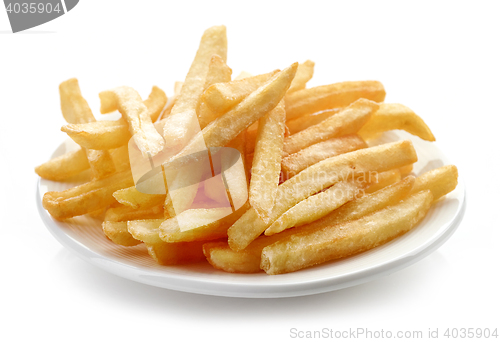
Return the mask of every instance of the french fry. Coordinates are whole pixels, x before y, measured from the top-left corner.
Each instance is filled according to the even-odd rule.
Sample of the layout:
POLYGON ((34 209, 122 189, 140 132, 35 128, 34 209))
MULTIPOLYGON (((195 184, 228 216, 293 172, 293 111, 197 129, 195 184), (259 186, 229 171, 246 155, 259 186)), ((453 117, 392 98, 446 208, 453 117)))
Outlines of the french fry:
POLYGON ((338 155, 367 147, 366 143, 358 136, 354 134, 336 138, 332 138, 316 144, 314 144, 298 152, 283 158, 281 167, 282 167, 283 176, 285 180, 290 178, 297 174, 306 168, 322 160, 338 155))
MULTIPOLYGON (((96 121, 88 104, 82 95, 77 79, 73 78, 61 83, 59 87, 61 106, 61 110, 66 121, 71 124, 79 124, 92 122, 96 121)), ((91 170, 93 178, 98 179, 103 178, 115 172, 114 164, 108 151, 98 151, 89 149, 85 149, 86 153, 91 170)))
POLYGON ((188 145, 169 162, 164 164, 164 168, 173 167, 178 168, 193 161, 192 159, 185 157, 199 151, 199 146, 203 143, 207 148, 225 146, 239 134, 253 123, 268 112, 275 108, 286 92, 296 72, 297 63, 295 63, 275 75, 267 82, 247 97, 235 107, 212 122, 191 140, 188 145))
MULTIPOLYGON (((160 237, 163 241, 172 243, 177 242, 204 241, 227 237, 227 229, 247 211, 249 207, 249 203, 245 203, 241 208, 229 215, 224 217, 217 221, 206 224, 198 227, 199 228, 183 231, 180 230, 177 220, 173 218, 168 219, 163 222, 160 227, 160 237)), ((194 211, 198 209, 190 209, 194 211)))
MULTIPOLYGON (((204 89, 206 89, 210 86, 217 83, 222 83, 231 81, 232 70, 229 68, 222 58, 217 55, 213 55, 210 62, 205 84, 204 89)), ((218 112, 214 112, 203 100, 201 97, 197 111, 198 115, 198 119, 200 124, 200 128, 203 129, 207 125, 214 120, 223 113, 218 112)))
POLYGON ((197 106, 205 84, 211 57, 215 54, 220 56, 225 63, 227 55, 227 45, 226 30, 225 26, 215 26, 206 30, 202 36, 198 51, 187 75, 179 95, 170 113, 166 118, 166 122, 163 135, 167 146, 175 153, 183 149, 193 136, 199 132, 200 128, 196 112, 197 106))
POLYGON ((448 193, 454 190, 458 183, 458 171, 455 165, 448 165, 427 172, 420 176, 416 178, 415 184, 412 190, 412 194, 424 190, 430 190, 434 196, 434 200, 436 201, 448 193))
POLYGON ((388 207, 357 220, 338 225, 328 226, 318 230, 301 232, 288 237, 264 248, 262 252, 261 268, 268 274, 280 274, 294 271, 351 255, 360 253, 376 247, 404 234, 416 226, 428 212, 433 200, 432 193, 427 190, 411 196, 398 204, 388 207))
POLYGON ((209 109, 210 109, 215 113, 225 113, 242 101, 246 97, 263 85, 279 71, 272 71, 274 72, 264 74, 224 83, 218 83, 208 87, 202 96, 202 101, 206 103, 209 109))
POLYGON ((387 186, 395 183, 400 181, 401 179, 401 173, 399 169, 394 169, 396 170, 391 170, 383 172, 377 174, 374 181, 365 189, 365 193, 372 193, 381 189, 387 186))
POLYGON ((54 181, 61 181, 76 175, 90 168, 85 150, 83 149, 78 149, 78 150, 70 152, 50 160, 36 167, 35 172, 42 178, 54 181))
POLYGON ((133 246, 137 245, 141 243, 141 241, 137 240, 128 232, 127 227, 127 222, 116 222, 104 221, 102 224, 103 232, 110 240, 116 244, 123 246, 133 246))
POLYGON ((130 87, 122 86, 108 91, 104 91, 99 94, 101 101, 101 112, 106 113, 110 106, 115 106, 125 119, 127 121, 129 130, 137 146, 142 153, 144 157, 152 157, 164 149, 165 142, 154 126, 150 115, 147 108, 137 91, 130 87))
POLYGON ((327 118, 338 113, 343 108, 334 108, 336 109, 331 109, 298 117, 294 119, 285 121, 290 133, 290 134, 294 134, 307 128, 323 121, 327 118))
POLYGON ((286 96, 285 100, 287 116, 287 120, 289 120, 305 115, 329 109, 345 107, 359 99, 363 98, 377 102, 382 102, 385 97, 385 91, 383 85, 377 81, 358 81, 354 82, 344 82, 327 85, 296 91, 286 96))
POLYGON ((252 74, 248 72, 244 71, 242 71, 238 76, 233 79, 235 80, 239 80, 247 78, 252 77, 252 74))
POLYGON ((303 63, 299 64, 296 75, 287 93, 288 94, 292 93, 298 90, 301 90, 305 88, 307 83, 313 76, 315 63, 309 60, 308 60, 303 63))
POLYGON ((367 195, 349 202, 320 219, 305 225, 299 227, 288 229, 280 233, 269 236, 260 236, 246 247, 244 250, 236 252, 231 249, 227 242, 212 242, 206 243, 203 247, 205 255, 210 264, 216 268, 227 272, 246 273, 253 273, 262 271, 260 267, 261 260, 261 256, 263 248, 287 237, 302 231, 318 229, 325 227, 358 219, 366 215, 382 209, 388 206, 397 204, 409 194, 415 181, 415 177, 410 176, 397 183, 382 189, 372 194, 367 195))
POLYGON ((283 150, 284 131, 286 114, 283 99, 274 109, 259 120, 259 127, 251 171, 252 177, 249 190, 249 200, 250 204, 256 211, 259 216, 266 222, 274 206, 275 198, 280 177, 281 167, 281 161, 283 150))
MULTIPOLYGON (((417 161, 416 153, 410 141, 401 141, 355 151, 324 160, 311 166, 282 184, 278 186, 277 199, 270 219, 271 223, 293 206, 304 199, 350 176, 354 176, 354 172, 364 175, 370 171, 380 172, 400 167, 417 161)), ((270 226, 260 219, 254 209, 249 209, 240 219, 228 229, 229 245, 233 250, 238 251, 243 249, 270 226)))
POLYGON ((64 219, 85 214, 106 207, 114 202, 115 200, 112 194, 117 190, 134 185, 131 171, 122 171, 124 172, 115 173, 108 177, 86 183, 64 191, 51 191, 44 194, 42 202, 44 207, 51 215, 57 219, 64 219))
POLYGON ((124 221, 140 220, 147 219, 158 219, 163 218, 163 207, 160 205, 149 208, 143 209, 133 209, 129 207, 125 206, 117 207, 113 208, 109 208, 106 212, 104 220, 107 221, 117 222, 124 221))
POLYGON ((379 108, 370 119, 363 128, 359 131, 359 135, 365 139, 369 139, 374 137, 379 133, 391 130, 404 130, 411 134, 419 137, 424 140, 431 141, 435 141, 435 138, 431 131, 422 119, 409 108, 401 104, 387 103, 382 103, 379 108))
POLYGON ((285 139, 283 149, 286 154, 293 154, 309 146, 331 138, 342 136, 355 133, 367 122, 372 114, 379 108, 378 104, 372 101, 364 99, 359 99, 337 114, 332 116, 317 124, 290 136, 285 139))
POLYGON ((150 244, 158 244, 163 242, 159 236, 159 228, 164 219, 147 219, 145 220, 131 220, 127 222, 127 229, 130 234, 136 239, 143 242, 150 244))
POLYGON ((170 114, 173 107, 174 106, 182 88, 184 82, 176 81, 174 85, 174 97, 170 99, 165 107, 165 108, 160 117, 159 120, 163 120, 170 114))
POLYGON ((339 182, 324 191, 306 198, 289 209, 284 213, 265 230, 265 235, 270 236, 281 232, 288 228, 301 226, 321 218, 342 205, 353 199, 358 195, 358 191, 367 185, 355 182, 339 182))
POLYGON ((147 249, 150 256, 160 265, 173 265, 198 262, 205 259, 202 248, 203 242, 170 243, 161 242, 152 244, 146 243, 147 249))
POLYGON ((408 175, 412 172, 413 168, 413 165, 411 164, 400 168, 399 170, 401 174, 401 177, 404 177, 408 175))
POLYGON ((245 155, 244 151, 245 145, 245 130, 243 130, 237 137, 230 142, 227 146, 235 149, 239 151, 239 156, 234 154, 231 150, 223 149, 221 157, 221 166, 222 176, 226 189, 228 193, 233 210, 237 210, 243 206, 248 200, 248 180, 247 169, 245 166, 245 155))
MULTIPOLYGON (((70 124, 64 126, 60 129, 64 132, 79 145, 86 148, 98 150, 107 150, 117 148, 127 144, 132 136, 129 130, 127 122, 124 118, 117 120, 104 120, 79 124, 70 124)), ((161 113, 167 102, 167 95, 159 88, 154 86, 148 98, 143 102, 147 109, 148 113, 151 118, 152 122, 155 122, 161 113)), ((112 102, 115 107, 108 107, 116 109, 117 104, 112 102)))
POLYGON ((120 203, 127 206, 137 209, 141 208, 144 209, 153 207, 162 204, 165 200, 166 195, 147 194, 140 192, 134 186, 118 190, 113 193, 113 197, 120 203))

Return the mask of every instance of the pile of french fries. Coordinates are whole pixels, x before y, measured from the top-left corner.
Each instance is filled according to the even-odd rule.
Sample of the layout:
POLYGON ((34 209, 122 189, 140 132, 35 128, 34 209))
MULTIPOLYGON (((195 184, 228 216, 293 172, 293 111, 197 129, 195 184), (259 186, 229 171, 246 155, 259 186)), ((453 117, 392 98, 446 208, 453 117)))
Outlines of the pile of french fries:
MULTIPOLYGON (((379 81, 344 82, 310 88, 305 87, 314 73, 314 63, 309 61, 255 76, 244 72, 232 80, 232 71, 226 63, 227 43, 225 26, 217 26, 206 30, 185 80, 175 84, 174 96, 169 99, 161 89, 154 87, 146 101, 131 87, 125 86, 100 92, 101 113, 119 112, 122 119, 96 121, 74 78, 60 84, 61 111, 67 123, 62 130, 81 147, 49 161, 34 169, 40 177, 54 181, 64 181, 86 172, 91 175, 87 182, 64 191, 50 191, 43 195, 43 207, 56 219, 63 220, 84 214, 103 219, 103 232, 114 243, 127 247, 144 243, 151 257, 164 266, 207 260, 213 267, 227 272, 248 273, 264 271, 269 274, 287 273, 369 250, 408 232, 420 222, 433 203, 454 189, 459 175, 454 165, 445 166, 415 177, 411 174, 417 156, 411 141, 400 141, 371 147, 369 141, 388 130, 404 130, 427 141, 435 141, 434 136, 423 120, 410 109, 400 104, 383 103, 386 91, 379 81), (242 161, 240 171, 231 166, 212 178, 193 184, 188 182, 181 171, 174 176, 175 189, 167 187, 164 192, 144 193, 136 188, 129 150, 131 140, 145 158, 151 158, 167 148, 173 157, 188 156, 202 148, 231 147, 238 151, 242 161), (208 201, 231 204, 225 207, 192 205, 200 196, 208 201)), ((197 169, 185 164, 184 169, 196 173, 197 169)))

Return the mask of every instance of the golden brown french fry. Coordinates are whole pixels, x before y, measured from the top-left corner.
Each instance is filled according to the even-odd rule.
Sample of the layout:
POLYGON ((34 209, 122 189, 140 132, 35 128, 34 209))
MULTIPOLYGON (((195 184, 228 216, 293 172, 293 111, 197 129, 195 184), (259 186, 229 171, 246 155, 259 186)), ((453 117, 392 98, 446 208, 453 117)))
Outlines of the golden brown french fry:
POLYGON ((365 189, 365 193, 372 193, 392 184, 399 182, 401 179, 401 173, 399 169, 394 169, 396 170, 391 170, 383 172, 378 173, 374 178, 373 182, 365 189))
POLYGON ((202 96, 202 101, 206 103, 209 108, 215 113, 220 113, 221 116, 239 103, 250 94, 269 81, 269 79, 275 75, 278 71, 273 71, 273 72, 224 83, 218 83, 208 87, 202 96))
POLYGON ((157 244, 163 242, 159 236, 159 228, 164 219, 147 219, 145 220, 131 220, 127 222, 127 228, 129 233, 136 239, 143 242, 150 244, 157 244))
POLYGON ((220 56, 225 63, 227 56, 227 45, 226 30, 225 26, 215 26, 206 30, 202 36, 198 51, 187 75, 178 98, 170 113, 166 118, 166 123, 164 127, 164 135, 165 141, 172 153, 176 153, 186 146, 193 136, 199 132, 200 128, 196 111, 205 83, 211 57, 215 54, 220 56))
POLYGON ((116 106, 118 110, 127 121, 129 130, 137 146, 142 153, 144 157, 151 157, 163 150, 165 143, 162 137, 157 131, 149 114, 148 110, 137 91, 130 87, 122 86, 108 91, 104 91, 99 94, 101 101, 101 112, 105 112, 111 105, 116 106))
POLYGON ((35 172, 42 178, 54 181, 61 181, 76 175, 89 168, 89 165, 85 150, 79 148, 78 150, 70 152, 50 160, 36 167, 35 172))
POLYGON ((404 130, 411 134, 415 135, 424 140, 431 141, 435 141, 435 138, 431 131, 422 119, 409 108, 400 104, 390 103, 382 103, 379 108, 370 119, 363 128, 359 131, 359 135, 365 139, 369 139, 374 137, 379 133, 391 130, 404 130))
MULTIPOLYGON (((354 175, 365 174, 371 171, 380 172, 400 167, 417 161, 416 153, 410 140, 396 142, 354 151, 324 160, 311 166, 282 184, 278 188, 275 205, 271 216, 270 223, 275 220, 287 210, 304 199, 338 182, 354 175)), ((228 229, 229 244, 232 249, 238 251, 243 249, 270 226, 261 220, 254 209, 249 209, 240 219, 228 229)))
POLYGON ((433 200, 432 193, 427 190, 418 193, 393 206, 388 207, 357 220, 334 226, 327 226, 322 229, 298 233, 277 242, 264 248, 262 252, 261 268, 268 274, 280 274, 294 271, 351 255, 360 253, 376 247, 404 234, 416 226, 428 212, 433 200))
POLYGON ((113 193, 113 197, 120 203, 127 206, 137 209, 141 208, 144 209, 153 207, 162 204, 165 200, 166 195, 156 194, 147 194, 140 192, 134 186, 118 190, 113 193))
POLYGON ((404 177, 408 175, 412 172, 413 168, 413 165, 411 164, 400 168, 399 170, 401 174, 401 177, 404 177))
POLYGON ((358 195, 359 190, 363 189, 367 185, 362 183, 350 182, 339 182, 324 191, 306 198, 289 209, 284 213, 265 230, 265 235, 270 236, 281 232, 289 228, 301 226, 321 218, 354 198, 358 195))
POLYGON ((239 209, 233 213, 215 222, 210 223, 191 230, 181 231, 178 224, 177 220, 173 218, 168 219, 163 222, 160 227, 160 237, 164 242, 176 242, 202 241, 212 240, 227 237, 227 230, 241 215, 247 211, 249 207, 248 202, 239 209))
POLYGON ((45 193, 42 200, 43 206, 51 215, 57 219, 63 219, 81 215, 94 211, 112 204, 115 200, 112 194, 117 190, 132 186, 134 183, 130 170, 126 171, 115 173, 108 177, 86 183, 64 191, 53 191, 45 193))
POLYGON ((455 165, 448 165, 427 172, 417 178, 414 187, 411 192, 414 193, 424 190, 430 190, 433 195, 435 200, 437 200, 455 189, 458 183, 458 171, 455 165))
MULTIPOLYGON (((61 106, 62 113, 66 121, 71 124, 82 124, 96 121, 88 104, 82 95, 77 79, 73 78, 61 83, 59 87, 61 106)), ((91 170, 93 178, 98 179, 103 178, 111 174, 116 170, 108 151, 98 151, 87 149, 86 151, 87 157, 91 170)))
MULTIPOLYGON (((86 148, 100 150, 105 150, 117 148, 127 144, 132 136, 128 128, 128 124, 124 118, 117 120, 104 120, 80 124, 69 124, 62 127, 61 130, 66 133, 79 145, 86 148)), ((148 98, 143 102, 147 109, 152 121, 156 121, 165 106, 167 102, 167 95, 159 88, 154 86, 148 98)))
POLYGON ((298 90, 301 90, 305 88, 308 81, 313 77, 314 71, 314 67, 315 63, 309 60, 308 60, 303 63, 299 64, 296 75, 287 93, 289 94, 298 90))
POLYGON ((109 151, 105 150, 98 150, 86 149, 87 157, 93 177, 96 179, 104 178, 116 171, 114 163, 109 153, 109 151))
POLYGON ((137 245, 141 243, 141 241, 137 240, 128 232, 127 227, 127 222, 112 222, 104 221, 102 224, 103 232, 110 240, 116 244, 123 246, 133 246, 137 245))
POLYGON ((203 242, 168 243, 162 242, 152 244, 146 243, 147 249, 150 256, 160 265, 173 265, 198 262, 205 259, 202 248, 203 242))
POLYGON ((216 268, 227 272, 246 273, 253 273, 261 271, 260 265, 262 249, 276 242, 299 232, 303 231, 316 229, 358 219, 366 215, 382 209, 388 206, 397 204, 409 194, 415 181, 415 177, 410 176, 397 183, 389 186, 377 192, 362 197, 349 202, 320 219, 313 222, 296 228, 292 228, 275 235, 269 236, 261 236, 248 245, 244 250, 236 252, 231 249, 227 242, 214 242, 206 243, 203 247, 205 255, 210 264, 216 268))
POLYGON ((290 133, 290 134, 294 134, 307 128, 323 121, 327 118, 338 113, 343 108, 334 108, 336 109, 331 109, 298 117, 294 119, 285 121, 290 133))
MULTIPOLYGON (((206 89, 213 84, 227 82, 231 81, 232 70, 230 69, 221 57, 217 55, 213 55, 210 62, 205 84, 204 89, 206 89)), ((203 100, 201 97, 199 105, 197 112, 201 130, 208 124, 214 120, 223 113, 218 112, 214 112, 203 100)))
POLYGON ((343 107, 347 106, 357 100, 363 98, 377 102, 382 102, 385 97, 385 91, 383 85, 377 81, 356 81, 354 82, 344 82, 327 85, 306 89, 300 90, 286 96, 285 100, 287 116, 287 120, 310 114, 324 110, 343 107))
POLYGON ((163 218, 163 209, 162 205, 158 205, 150 208, 140 209, 134 209, 126 206, 122 206, 113 208, 109 208, 106 212, 104 220, 107 221, 117 222, 122 221, 127 221, 149 219, 158 219, 163 218))
POLYGON ((298 152, 283 158, 282 165, 283 178, 287 180, 306 168, 322 160, 338 155, 367 147, 366 143, 359 136, 355 135, 347 135, 342 137, 334 138, 312 145, 298 152))
POLYGON ((284 142, 284 152, 287 154, 293 154, 309 146, 331 138, 342 136, 355 133, 367 122, 372 114, 379 108, 378 104, 372 101, 364 99, 359 99, 337 114, 330 117, 319 123, 286 138, 284 142))
POLYGON ((164 111, 163 111, 159 120, 163 120, 169 115, 170 115, 172 109, 175 104, 176 100, 178 97, 182 88, 184 82, 176 81, 174 85, 174 96, 170 99, 165 107, 164 111))
POLYGON ((283 150, 284 131, 286 114, 283 99, 274 109, 259 120, 259 127, 252 166, 251 172, 252 176, 250 183, 249 194, 249 200, 250 204, 256 211, 259 216, 266 222, 274 206, 275 198, 280 177, 281 167, 281 161, 283 150))
POLYGON ((275 75, 267 82, 247 97, 235 107, 220 117, 213 121, 191 140, 188 145, 169 162, 164 164, 165 168, 176 166, 178 169, 184 163, 192 162, 191 158, 185 158, 199 150, 199 146, 203 143, 207 148, 225 146, 239 134, 253 123, 268 112, 275 108, 286 92, 296 71, 297 63, 295 63, 275 75))

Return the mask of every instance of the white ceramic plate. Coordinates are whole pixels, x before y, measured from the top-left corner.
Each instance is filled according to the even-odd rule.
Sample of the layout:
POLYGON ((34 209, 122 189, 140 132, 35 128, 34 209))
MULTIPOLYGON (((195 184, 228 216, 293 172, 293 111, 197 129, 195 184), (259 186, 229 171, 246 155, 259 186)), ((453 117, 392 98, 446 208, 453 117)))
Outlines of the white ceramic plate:
MULTIPOLYGON (((231 274, 213 269, 207 262, 181 266, 158 266, 148 255, 144 246, 124 247, 116 245, 107 239, 102 232, 100 221, 87 217, 78 217, 62 222, 54 220, 42 206, 41 199, 45 191, 63 190, 75 184, 69 183, 58 183, 40 179, 37 185, 36 199, 40 215, 47 228, 62 245, 88 262, 116 275, 139 282, 155 286, 179 291, 222 296, 260 298, 285 297, 299 296, 326 292, 361 284, 395 272, 420 260, 441 246, 455 231, 462 219, 465 209, 465 186, 460 178, 457 188, 433 206, 424 220, 410 232, 384 245, 352 257, 283 275, 269 276, 264 273, 254 274, 231 274)), ((414 165, 414 172, 417 176, 426 171, 451 163, 434 143, 426 142, 402 132, 384 134, 376 143, 386 142, 403 139, 412 139, 420 161, 414 165)), ((53 155, 56 156, 74 148, 74 143, 67 141, 60 146, 53 155)))

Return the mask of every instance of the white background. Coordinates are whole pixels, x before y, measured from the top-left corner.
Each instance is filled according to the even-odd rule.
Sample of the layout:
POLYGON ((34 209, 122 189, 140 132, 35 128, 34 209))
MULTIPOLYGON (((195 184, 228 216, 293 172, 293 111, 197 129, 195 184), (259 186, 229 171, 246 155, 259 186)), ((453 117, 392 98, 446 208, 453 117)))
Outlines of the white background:
POLYGON ((291 327, 301 330, 365 328, 391 330, 418 330, 479 327, 500 328, 499 302, 499 168, 498 138, 500 79, 500 27, 498 2, 404 2, 355 2, 273 1, 188 3, 183 1, 96 1, 84 0, 63 17, 23 33, 11 34, 6 12, 0 7, 0 176, 1 282, 2 340, 43 340, 60 341, 113 339, 163 341, 195 340, 276 341, 289 340, 291 327), (136 283, 108 274, 70 254, 45 229, 36 211, 34 166, 46 161, 65 136, 59 129, 64 123, 59 107, 58 83, 71 77, 78 77, 84 93, 98 118, 98 92, 118 85, 131 85, 146 97, 152 85, 158 85, 172 95, 174 81, 184 79, 203 31, 211 25, 227 25, 229 45, 228 63, 236 76, 242 70, 258 74, 308 59, 316 61, 316 72, 310 86, 349 80, 376 79, 383 82, 388 93, 386 102, 402 102, 423 117, 435 134, 438 145, 456 165, 466 186, 468 203, 464 220, 454 236, 437 251, 413 266, 376 281, 344 290, 301 298, 260 300, 221 298, 170 291, 136 283))

